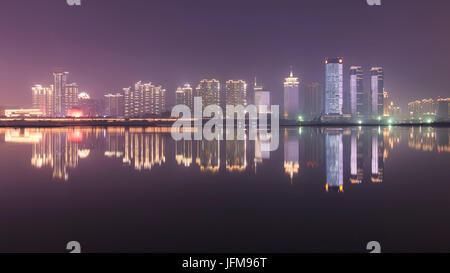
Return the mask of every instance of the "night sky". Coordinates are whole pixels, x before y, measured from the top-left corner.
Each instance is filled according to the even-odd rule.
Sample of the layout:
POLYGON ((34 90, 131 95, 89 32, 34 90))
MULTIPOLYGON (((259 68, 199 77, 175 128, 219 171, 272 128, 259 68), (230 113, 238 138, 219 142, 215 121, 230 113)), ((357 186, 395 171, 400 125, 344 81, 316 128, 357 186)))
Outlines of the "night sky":
POLYGON ((64 0, 0 0, 0 105, 31 106, 31 85, 52 83, 51 71, 56 67, 63 67, 70 72, 69 81, 79 83, 82 89, 99 99, 105 92, 117 92, 139 80, 148 81, 163 85, 168 91, 169 104, 173 104, 175 88, 186 82, 196 85, 201 78, 214 77, 222 81, 231 78, 242 78, 249 81, 256 76, 273 92, 273 103, 282 103, 282 79, 287 76, 291 65, 303 83, 317 82, 324 83, 324 57, 345 57, 345 88, 348 89, 348 70, 351 65, 363 65, 366 75, 365 87, 369 88, 369 69, 373 66, 383 66, 385 70, 385 86, 395 100, 399 101, 403 109, 409 100, 426 97, 450 96, 450 0, 382 0, 382 7, 369 7, 364 0, 153 0, 82 0, 82 7, 69 7, 64 0))

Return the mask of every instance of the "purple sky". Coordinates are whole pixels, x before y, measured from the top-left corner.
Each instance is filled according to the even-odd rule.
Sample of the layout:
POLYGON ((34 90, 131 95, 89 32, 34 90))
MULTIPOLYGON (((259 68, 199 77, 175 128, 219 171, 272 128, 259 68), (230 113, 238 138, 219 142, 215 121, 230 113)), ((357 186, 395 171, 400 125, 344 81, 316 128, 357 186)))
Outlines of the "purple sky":
POLYGON ((348 68, 352 65, 363 65, 366 72, 366 88, 369 88, 368 71, 372 65, 385 67, 386 87, 403 106, 410 100, 425 97, 450 96, 450 15, 450 0, 382 0, 382 7, 369 7, 364 0, 173 0, 82 0, 82 7, 69 7, 64 0, 3 0, 0 9, 0 105, 12 105, 27 106, 31 104, 31 85, 36 84, 50 84, 53 67, 63 67, 70 72, 69 80, 80 84, 81 88, 99 99, 105 92, 116 92, 138 80, 149 81, 163 85, 169 92, 169 103, 173 102, 175 88, 186 82, 196 85, 202 77, 215 77, 222 81, 231 78, 253 79, 255 75, 273 92, 274 103, 280 103, 282 98, 282 82, 292 64, 303 82, 324 82, 324 67, 322 63, 325 57, 343 56, 345 60, 345 87, 348 88, 348 68))

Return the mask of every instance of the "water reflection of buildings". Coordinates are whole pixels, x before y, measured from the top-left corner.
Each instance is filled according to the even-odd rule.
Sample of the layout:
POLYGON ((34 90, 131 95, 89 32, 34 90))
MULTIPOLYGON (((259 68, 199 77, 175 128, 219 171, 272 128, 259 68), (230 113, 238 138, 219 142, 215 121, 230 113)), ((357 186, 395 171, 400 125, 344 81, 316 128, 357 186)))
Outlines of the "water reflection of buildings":
POLYGON ((197 141, 197 152, 196 163, 200 166, 200 170, 204 172, 211 172, 215 173, 219 171, 220 167, 220 141, 218 140, 209 141, 205 140, 200 140, 202 141, 197 141))
POLYGON ((175 154, 176 154, 175 158, 178 165, 183 165, 181 166, 189 167, 192 165, 193 161, 193 141, 185 140, 180 140, 182 141, 177 141, 175 144, 175 154))
POLYGON ((448 128, 442 128, 438 129, 430 127, 412 127, 410 129, 408 143, 409 148, 419 151, 429 152, 433 152, 437 151, 439 153, 446 152, 450 152, 450 143, 449 139, 450 129, 448 128))
POLYGON ((122 162, 126 165, 133 166, 135 170, 141 171, 146 170, 151 170, 155 165, 160 166, 166 161, 165 153, 166 145, 165 134, 171 131, 166 128, 110 128, 105 132, 106 144, 105 157, 122 158, 122 162))
POLYGON ((25 128, 23 129, 7 129, 5 132, 5 142, 31 144, 32 148, 31 165, 36 168, 50 167, 53 169, 52 178, 60 180, 69 180, 69 175, 68 170, 78 167, 79 159, 87 158, 90 153, 90 148, 80 143, 83 141, 83 134, 82 130, 77 128, 65 129, 43 129, 25 128))
POLYGON ((233 171, 241 172, 245 171, 247 167, 247 162, 246 151, 247 149, 246 140, 226 140, 226 170, 230 172, 235 172, 233 171))
POLYGON ((284 169, 285 173, 289 175, 291 179, 291 184, 293 181, 293 177, 299 173, 300 166, 299 159, 299 152, 300 138, 298 130, 285 129, 284 132, 284 169))
POLYGON ((325 150, 326 172, 326 190, 338 190, 339 192, 343 192, 343 134, 342 130, 338 129, 327 129, 325 132, 325 150))
POLYGON ((372 138, 371 143, 372 143, 371 166, 371 181, 374 183, 379 183, 383 181, 384 163, 384 144, 383 135, 379 132, 373 132, 372 134, 372 138))
POLYGON ((270 146, 271 134, 267 133, 260 133, 254 143, 255 144, 254 151, 254 167, 255 173, 256 173, 259 166, 262 165, 264 160, 266 160, 270 159, 270 146))

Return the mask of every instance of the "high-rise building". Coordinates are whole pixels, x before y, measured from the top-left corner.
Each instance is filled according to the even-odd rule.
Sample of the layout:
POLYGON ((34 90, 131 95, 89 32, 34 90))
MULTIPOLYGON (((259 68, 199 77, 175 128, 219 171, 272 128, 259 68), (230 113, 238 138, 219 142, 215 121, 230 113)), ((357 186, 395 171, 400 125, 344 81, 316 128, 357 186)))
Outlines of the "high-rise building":
POLYGON ((243 80, 228 80, 225 85, 226 97, 226 105, 231 105, 235 106, 239 105, 246 106, 247 104, 247 83, 243 80))
POLYGON ((166 105, 166 90, 160 86, 155 86, 151 83, 143 83, 140 81, 134 85, 134 90, 130 87, 123 89, 124 103, 124 113, 125 117, 143 117, 147 115, 161 115, 165 111, 166 105))
POLYGON ((53 116, 57 117, 61 117, 65 115, 63 105, 63 98, 65 90, 65 86, 67 82, 67 78, 68 72, 64 72, 63 70, 59 69, 58 69, 53 73, 54 79, 54 95, 53 93, 54 99, 54 105, 53 109, 54 111, 53 116))
POLYGON ((383 116, 384 104, 384 99, 383 95, 384 87, 384 75, 383 68, 381 67, 373 67, 371 70, 371 105, 372 115, 375 117, 379 117, 383 116))
POLYGON ((178 87, 176 91, 176 104, 179 105, 184 105, 188 106, 191 110, 192 113, 193 109, 193 90, 190 84, 186 83, 183 87, 178 87))
POLYGON ((123 94, 119 93, 114 94, 110 93, 105 95, 105 114, 106 116, 115 117, 123 117, 124 115, 124 98, 123 94))
POLYGON ((214 79, 205 79, 201 80, 196 89, 196 96, 202 98, 203 108, 204 108, 209 105, 220 105, 220 83, 218 80, 214 79))
POLYGON ((450 118, 450 108, 449 106, 450 102, 450 98, 439 98, 438 101, 438 118, 445 120, 449 118, 450 118))
POLYGON ((254 93, 254 102, 259 112, 270 112, 270 92, 264 89, 263 85, 258 85, 255 78, 254 93))
POLYGON ((350 108, 352 116, 355 117, 367 115, 368 101, 367 95, 364 91, 363 82, 363 68, 360 66, 352 66, 350 69, 350 108))
POLYGON ((64 93, 62 98, 62 102, 63 116, 66 116, 70 110, 74 107, 78 105, 78 101, 79 89, 78 85, 76 83, 72 83, 70 84, 66 84, 64 87, 64 93))
POLYGON ((390 107, 389 100, 389 94, 385 89, 383 92, 383 116, 388 117, 386 116, 391 116, 389 110, 389 105, 390 107))
POLYGON ((324 104, 324 99, 322 87, 319 83, 314 82, 305 86, 304 93, 304 108, 303 113, 307 119, 314 119, 319 118, 323 114, 324 110, 323 108, 324 104))
POLYGON ((300 82, 298 77, 294 77, 292 69, 289 77, 285 78, 284 85, 284 118, 286 119, 297 120, 301 112, 300 105, 300 95, 299 86, 300 82))
POLYGON ((53 107, 54 103, 53 90, 53 86, 48 87, 44 87, 41 85, 36 85, 32 87, 32 105, 33 109, 40 109, 44 117, 49 117, 53 116, 53 111, 54 113, 53 107))
POLYGON ((430 98, 431 99, 423 99, 421 102, 421 113, 422 115, 431 116, 436 114, 435 104, 434 100, 430 98))
POLYGON ((408 110, 409 112, 410 118, 419 118, 421 115, 421 101, 417 100, 418 101, 415 101, 408 103, 408 110))
POLYGON ((333 59, 327 59, 325 62, 326 67, 325 78, 325 115, 342 115, 343 113, 343 58, 335 58, 333 59))

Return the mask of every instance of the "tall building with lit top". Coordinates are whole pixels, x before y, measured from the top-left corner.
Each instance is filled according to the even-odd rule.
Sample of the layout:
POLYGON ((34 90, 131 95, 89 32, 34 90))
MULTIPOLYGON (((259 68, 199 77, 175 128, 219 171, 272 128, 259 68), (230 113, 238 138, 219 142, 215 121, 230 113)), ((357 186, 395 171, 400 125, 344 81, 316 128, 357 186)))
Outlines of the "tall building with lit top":
POLYGON ((68 112, 74 107, 78 105, 78 103, 79 87, 77 83, 73 83, 69 84, 64 85, 64 93, 62 98, 62 102, 63 116, 67 116, 68 112))
POLYGON ((300 85, 299 78, 293 76, 293 71, 291 70, 289 77, 285 78, 284 85, 284 118, 286 119, 297 120, 301 112, 300 105, 300 96, 299 83, 300 85))
POLYGON ((124 115, 124 98, 123 94, 119 93, 114 94, 110 93, 111 94, 107 94, 104 96, 105 100, 105 114, 106 116, 115 117, 123 117, 124 115))
POLYGON ((59 69, 58 69, 53 73, 54 79, 54 100, 53 104, 54 104, 53 110, 54 110, 53 116, 57 117, 61 117, 65 115, 64 111, 63 98, 67 81, 68 72, 64 72, 63 70, 59 69))
POLYGON ((371 107, 372 115, 375 117, 379 117, 383 116, 384 104, 384 94, 383 96, 384 88, 384 75, 383 68, 381 67, 373 67, 371 70, 371 107))
POLYGON ((220 105, 220 83, 218 80, 214 79, 204 79, 202 80, 201 80, 196 89, 196 96, 202 98, 203 108, 209 105, 220 105))
POLYGON ((263 85, 260 84, 258 85, 255 78, 254 93, 254 102, 259 112, 264 112, 262 111, 270 112, 270 92, 264 89, 263 85))
POLYGON ((350 112, 354 118, 355 117, 366 115, 368 112, 368 104, 369 100, 364 91, 363 78, 363 68, 360 66, 352 66, 350 69, 350 112))
POLYGON ((190 84, 186 83, 183 87, 178 87, 176 91, 176 105, 184 105, 188 106, 191 110, 192 113, 193 109, 193 90, 190 84))
POLYGON ((343 58, 335 58, 333 59, 327 59, 325 62, 326 69, 325 70, 325 114, 330 116, 337 115, 342 115, 343 113, 343 58))
POLYGON ((235 106, 239 105, 246 106, 247 104, 247 83, 243 80, 228 80, 225 85, 226 101, 226 105, 231 105, 235 106))
POLYGON ((53 86, 48 87, 44 87, 41 85, 34 85, 32 88, 32 105, 33 109, 37 109, 41 110, 43 116, 45 117, 49 117, 53 116, 54 109, 53 108, 54 105, 53 86))
POLYGON ((151 83, 143 83, 140 81, 135 84, 134 89, 131 87, 125 88, 123 89, 124 103, 124 113, 125 117, 144 117, 148 115, 161 115, 165 111, 166 105, 166 90, 160 86, 156 86, 151 83))

